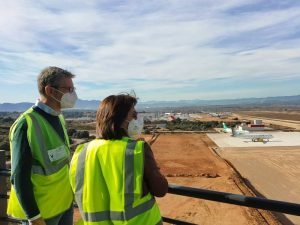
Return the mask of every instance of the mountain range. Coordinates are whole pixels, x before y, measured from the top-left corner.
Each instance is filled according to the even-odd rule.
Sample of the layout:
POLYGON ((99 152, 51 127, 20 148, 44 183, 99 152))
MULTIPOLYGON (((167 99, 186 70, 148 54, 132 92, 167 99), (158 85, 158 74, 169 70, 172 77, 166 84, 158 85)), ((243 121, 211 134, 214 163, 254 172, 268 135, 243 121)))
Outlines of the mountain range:
MULTIPOLYGON (((279 106, 300 106, 300 94, 295 96, 279 96, 275 97, 255 98, 230 99, 212 100, 201 100, 197 99, 193 100, 166 101, 156 101, 138 102, 137 108, 141 109, 158 108, 178 107, 217 106, 279 106)), ((27 102, 23 102, 19 103, 0 103, 0 112, 11 112, 15 111, 20 112, 24 111, 33 105, 35 103, 27 102)), ((100 102, 97 100, 86 100, 78 99, 76 104, 75 109, 84 110, 97 110, 100 102)))

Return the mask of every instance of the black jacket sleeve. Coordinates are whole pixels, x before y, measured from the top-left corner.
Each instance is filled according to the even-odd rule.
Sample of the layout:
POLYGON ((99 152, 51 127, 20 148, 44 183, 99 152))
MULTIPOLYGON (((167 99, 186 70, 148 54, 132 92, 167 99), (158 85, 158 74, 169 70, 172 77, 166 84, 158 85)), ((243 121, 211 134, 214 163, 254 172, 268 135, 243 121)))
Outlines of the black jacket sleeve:
POLYGON ((165 178, 163 174, 161 174, 160 169, 157 164, 150 146, 145 141, 144 146, 144 155, 145 159, 144 166, 144 180, 146 185, 143 186, 144 192, 146 188, 146 190, 150 191, 151 194, 157 197, 162 197, 167 193, 168 189, 168 182, 166 178, 165 178))
POLYGON ((34 195, 33 190, 33 186, 31 180, 31 176, 32 156, 31 152, 27 138, 27 125, 26 120, 24 117, 16 126, 12 142, 12 147, 11 182, 15 189, 17 197, 28 219, 32 218, 40 214, 34 195))

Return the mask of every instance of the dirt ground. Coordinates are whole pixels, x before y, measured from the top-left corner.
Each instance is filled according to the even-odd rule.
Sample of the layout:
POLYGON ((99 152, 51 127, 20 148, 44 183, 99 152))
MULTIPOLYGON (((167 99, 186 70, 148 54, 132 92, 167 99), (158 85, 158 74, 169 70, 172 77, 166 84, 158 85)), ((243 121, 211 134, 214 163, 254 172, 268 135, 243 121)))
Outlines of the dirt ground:
MULTIPOLYGON (((152 146, 154 154, 163 174, 167 176, 169 183, 213 190, 254 196, 252 192, 245 186, 235 171, 222 159, 211 150, 216 145, 204 134, 161 134, 152 146)), ((180 220, 197 224, 237 224, 241 225, 268 224, 280 224, 271 214, 265 211, 244 207, 210 201, 168 194, 163 198, 157 199, 164 217, 175 218, 180 220)))
MULTIPOLYGON (((278 147, 250 148, 252 147, 244 148, 222 148, 218 150, 223 157, 230 161, 244 178, 246 180, 251 181, 251 185, 255 187, 256 191, 267 198, 289 202, 300 203, 300 185, 299 181, 300 169, 300 146, 294 146, 292 147, 278 147)), ((281 213, 280 218, 284 221, 290 220, 290 223, 286 222, 284 224, 300 224, 300 217, 286 214, 285 218, 281 213)))

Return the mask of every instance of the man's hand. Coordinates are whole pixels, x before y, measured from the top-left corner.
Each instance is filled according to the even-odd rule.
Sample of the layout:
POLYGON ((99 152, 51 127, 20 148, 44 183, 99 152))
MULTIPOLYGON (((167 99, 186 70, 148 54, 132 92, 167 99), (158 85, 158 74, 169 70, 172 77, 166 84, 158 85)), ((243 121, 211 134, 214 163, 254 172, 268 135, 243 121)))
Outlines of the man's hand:
POLYGON ((31 225, 46 225, 46 224, 43 218, 39 217, 41 218, 35 219, 37 220, 31 221, 28 223, 31 225))

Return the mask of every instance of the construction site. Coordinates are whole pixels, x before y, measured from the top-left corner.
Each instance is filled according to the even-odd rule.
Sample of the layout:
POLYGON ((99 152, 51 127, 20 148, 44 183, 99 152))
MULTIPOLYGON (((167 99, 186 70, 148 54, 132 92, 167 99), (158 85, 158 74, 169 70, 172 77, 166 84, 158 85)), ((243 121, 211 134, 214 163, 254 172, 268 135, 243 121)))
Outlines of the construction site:
MULTIPOLYGON (((274 118, 268 118, 269 112, 263 118, 235 113, 224 119, 219 116, 202 113, 188 116, 201 121, 225 121, 230 122, 234 118, 238 117, 245 121, 260 118, 266 128, 253 132, 257 135, 271 134, 272 138, 266 142, 254 141, 241 137, 234 137, 220 128, 216 128, 214 132, 175 131, 169 132, 161 129, 157 138, 151 146, 161 171, 167 178, 170 184, 175 184, 181 186, 237 194, 245 196, 259 197, 293 203, 300 203, 300 184, 299 180, 300 166, 300 116, 290 117, 295 120, 282 119, 279 114, 274 118), (279 129, 268 129, 271 125, 279 129)), ((280 224, 300 224, 300 217, 271 211, 189 197, 168 194, 164 197, 156 199, 160 207, 162 216, 172 218, 192 224, 255 225, 267 224, 271 225, 280 224)), ((152 135, 143 135, 144 140, 149 140, 152 135)))
MULTIPOLYGON (((257 196, 277 200, 296 203, 300 203, 300 183, 298 178, 300 171, 299 162, 300 146, 299 117, 294 120, 284 120, 264 117, 263 119, 266 125, 271 124, 288 127, 295 131, 285 132, 276 130, 270 131, 262 131, 258 133, 271 133, 273 137, 265 143, 234 137, 230 134, 224 132, 203 134, 161 134, 152 147, 162 172, 167 176, 169 182, 180 185, 252 196, 257 196)), ((168 195, 162 199, 158 199, 163 215, 177 218, 197 224, 300 224, 300 217, 291 215, 278 213, 272 214, 268 211, 210 201, 172 195, 168 195)), ((243 116, 243 119, 250 119, 255 117, 243 116)))
MULTIPOLYGON (((300 166, 300 117, 291 117, 295 120, 283 119, 279 116, 272 118, 247 115, 240 113, 234 113, 227 117, 205 113, 189 114, 188 117, 200 121, 232 122, 237 117, 244 121, 258 119, 263 122, 264 126, 260 125, 263 129, 250 133, 252 135, 269 135, 273 137, 265 141, 253 141, 254 139, 247 139, 248 132, 243 136, 235 136, 223 128, 216 128, 212 131, 202 132, 184 131, 180 130, 168 131, 164 128, 156 130, 156 138, 151 147, 161 171, 166 177, 169 183, 180 186, 235 194, 244 196, 257 197, 293 203, 300 203, 300 184, 299 180, 300 166), (268 129, 272 126, 280 129, 268 129)), ((156 198, 163 217, 171 218, 191 224, 216 224, 229 225, 233 224, 246 225, 256 225, 267 224, 271 225, 284 224, 300 224, 300 217, 282 213, 214 201, 177 195, 168 193, 164 198, 156 198)), ((93 136, 94 122, 79 121, 86 128, 90 127, 90 135, 93 136)), ((79 211, 75 208, 74 218, 75 222, 79 219, 79 211)), ((151 139, 152 134, 143 134, 142 136, 146 141, 151 139)), ((86 140, 74 139, 75 145, 86 140)), ((165 222, 163 224, 173 224, 165 222)))

